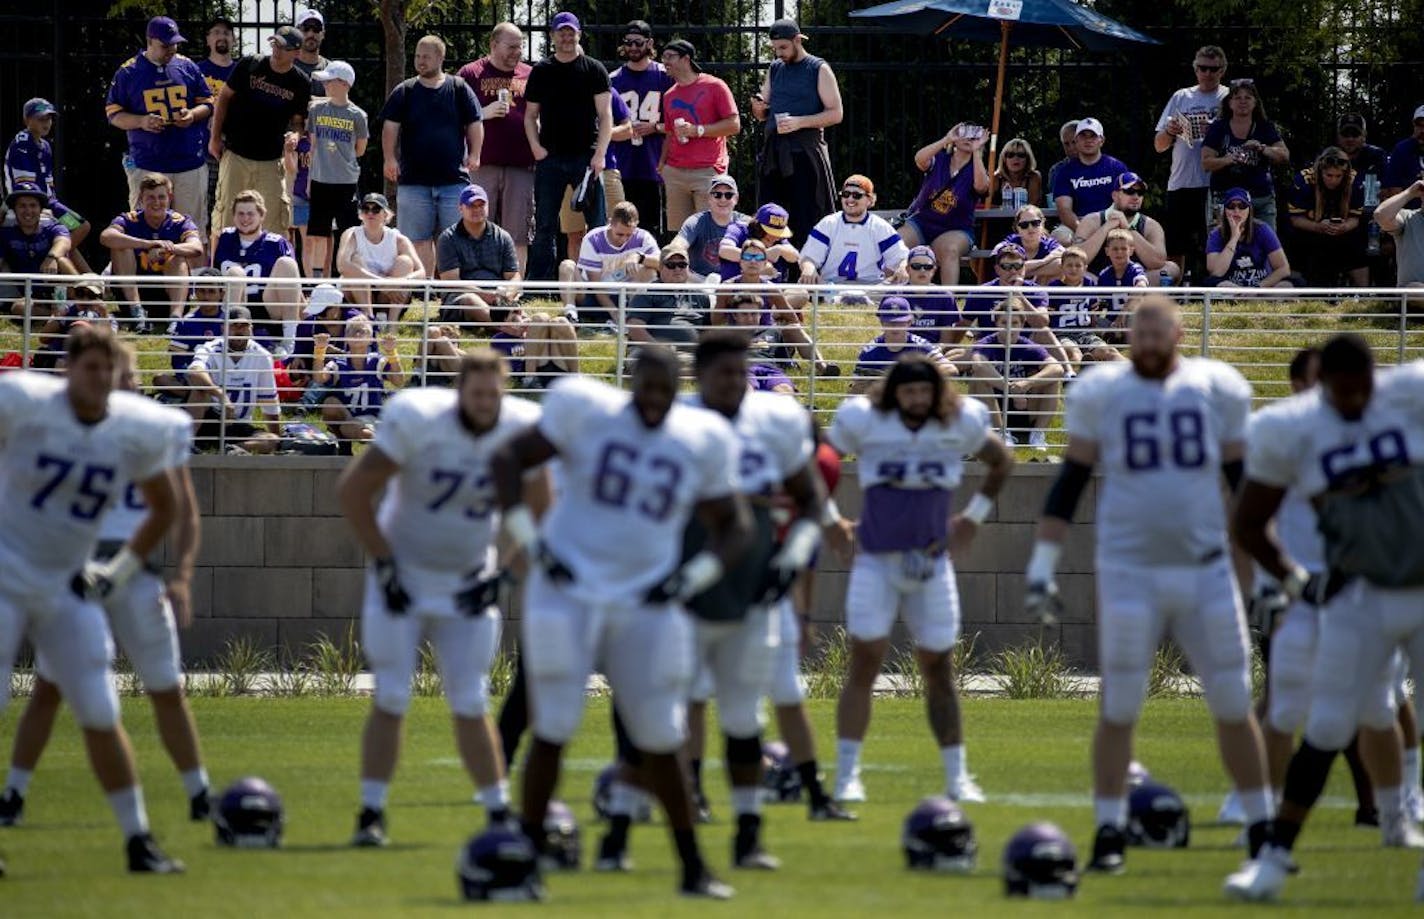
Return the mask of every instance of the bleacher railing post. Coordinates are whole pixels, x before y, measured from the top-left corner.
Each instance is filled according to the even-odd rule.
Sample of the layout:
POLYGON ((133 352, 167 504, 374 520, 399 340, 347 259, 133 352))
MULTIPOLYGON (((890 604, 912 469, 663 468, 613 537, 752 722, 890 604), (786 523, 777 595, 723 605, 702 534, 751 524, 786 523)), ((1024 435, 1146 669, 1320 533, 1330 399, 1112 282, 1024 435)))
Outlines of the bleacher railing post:
POLYGON ((1212 300, 1209 293, 1203 296, 1203 307, 1200 350, 1201 357, 1210 357, 1210 342, 1211 316, 1212 300))
POLYGON ((430 280, 427 276, 423 299, 426 306, 422 313, 420 346, 417 358, 420 369, 419 373, 421 386, 429 385, 428 377, 429 367, 429 332, 430 326, 431 292, 430 280))
POLYGON ((26 278, 24 284, 24 313, 22 323, 21 358, 22 362, 22 368, 28 368, 30 364, 31 354, 30 346, 33 311, 33 279, 26 278))
POLYGON ((627 356, 626 313, 627 299, 627 285, 620 285, 618 289, 615 323, 615 377, 617 385, 622 388, 625 376, 625 367, 627 356))
POLYGON ((812 355, 809 361, 808 388, 808 408, 814 420, 816 410, 815 406, 817 378, 817 362, 814 356, 819 352, 820 346, 819 323, 819 315, 821 303, 821 288, 818 286, 812 290, 810 302, 811 314, 811 323, 810 336, 812 355))

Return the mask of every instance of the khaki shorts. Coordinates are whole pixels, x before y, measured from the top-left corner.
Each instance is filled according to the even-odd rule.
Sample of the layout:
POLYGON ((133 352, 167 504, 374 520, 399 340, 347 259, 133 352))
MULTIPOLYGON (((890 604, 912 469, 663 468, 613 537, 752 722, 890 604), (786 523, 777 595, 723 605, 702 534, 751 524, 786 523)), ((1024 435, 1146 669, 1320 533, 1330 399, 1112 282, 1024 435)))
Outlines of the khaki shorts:
POLYGON ((235 154, 230 150, 224 150, 220 161, 218 181, 211 226, 216 230, 229 226, 235 197, 244 190, 257 190, 263 197, 267 210, 263 225, 265 230, 286 236, 292 222, 292 202, 286 190, 285 175, 281 160, 261 161, 248 159, 235 154))
POLYGON ((501 166, 481 166, 472 177, 473 182, 484 188, 490 197, 489 219, 510 233, 516 245, 528 245, 532 235, 534 204, 534 173, 532 168, 501 166))
MULTIPOLYGON (((574 211, 571 207, 573 187, 565 189, 560 211, 560 229, 563 234, 587 232, 588 228, 583 213, 574 211)), ((625 200, 625 195, 620 172, 614 169, 606 169, 602 174, 606 215, 610 215, 614 207, 625 200)))
POLYGON ((692 215, 709 208, 709 181, 719 174, 713 167, 689 169, 664 165, 662 175, 665 188, 667 227, 679 227, 692 215))
MULTIPOLYGON (((196 169, 180 172, 161 173, 169 178, 173 184, 173 198, 170 208, 192 218, 206 239, 209 207, 208 194, 208 166, 204 164, 196 169)), ((143 177, 153 171, 136 168, 125 168, 131 209, 140 210, 140 184, 143 177)))

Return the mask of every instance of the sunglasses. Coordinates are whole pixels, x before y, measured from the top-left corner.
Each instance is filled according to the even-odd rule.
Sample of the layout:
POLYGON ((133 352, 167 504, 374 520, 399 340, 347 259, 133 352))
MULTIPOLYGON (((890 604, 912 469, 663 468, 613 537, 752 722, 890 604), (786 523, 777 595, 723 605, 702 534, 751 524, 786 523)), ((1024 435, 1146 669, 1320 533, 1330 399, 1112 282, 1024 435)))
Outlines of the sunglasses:
POLYGON ((1323 166, 1332 167, 1347 167, 1349 163, 1348 159, 1337 157, 1330 157, 1322 160, 1321 162, 1323 166))
POLYGON ((736 198, 737 194, 734 192, 721 192, 715 191, 710 193, 710 197, 719 200, 731 200, 736 198))
POLYGON ((364 214, 379 214, 384 212, 384 210, 380 205, 372 204, 360 206, 360 212, 364 214))
POLYGON ((912 270, 921 271, 932 271, 937 267, 935 263, 932 262, 928 263, 910 263, 908 267, 912 270))
POLYGON ((1215 73, 1219 72, 1223 69, 1223 65, 1213 65, 1195 64, 1194 66, 1196 71, 1206 73, 1215 73))
POLYGON ((1018 221, 1016 227, 1021 230, 1031 228, 1040 227, 1043 225, 1044 221, 1041 219, 1034 219, 1018 221))
POLYGON ((1120 190, 1123 194, 1135 196, 1142 196, 1146 194, 1146 190, 1145 187, 1139 186, 1130 186, 1120 190))
POLYGON ((1238 210, 1249 210, 1250 205, 1246 203, 1238 201, 1234 201, 1224 205, 1224 209, 1229 211, 1238 210))
POLYGON ((313 33, 324 33, 324 27, 316 24, 305 24, 300 27, 300 31, 304 33, 312 32, 313 33))
POLYGON ((1229 86, 1232 91, 1240 88, 1255 89, 1255 84, 1253 78, 1240 78, 1230 82, 1229 86))
POLYGON ((1363 136, 1363 130, 1356 128, 1344 128, 1337 133, 1342 137, 1353 138, 1363 136))
POLYGON ((741 261, 762 262, 767 261, 767 255, 763 252, 743 252, 740 257, 741 261))
POLYGON ((649 41, 645 39, 626 39, 626 38, 620 42, 620 45, 626 47, 643 47, 649 44, 649 41))
POLYGON ((1002 157, 1006 159, 1010 158, 1021 159, 1027 157, 1027 152, 1015 150, 1013 151, 1005 151, 1002 157))
POLYGON ((859 200, 865 198, 866 194, 862 191, 845 189, 840 192, 840 197, 843 199, 850 199, 859 200))
POLYGON ((1025 267, 1025 263, 1021 261, 1014 262, 1001 262, 996 265, 996 269, 1003 271, 1014 271, 1021 270, 1025 267))
POLYGON ((689 263, 685 261, 668 261, 663 263, 665 268, 675 271, 688 269, 689 263))

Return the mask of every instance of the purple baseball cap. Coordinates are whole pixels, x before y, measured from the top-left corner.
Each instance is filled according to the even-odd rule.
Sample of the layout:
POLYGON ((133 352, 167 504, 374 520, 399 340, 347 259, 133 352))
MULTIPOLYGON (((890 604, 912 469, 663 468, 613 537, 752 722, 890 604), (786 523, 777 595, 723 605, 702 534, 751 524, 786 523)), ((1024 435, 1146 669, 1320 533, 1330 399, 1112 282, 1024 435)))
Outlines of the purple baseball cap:
POLYGON ((907 258, 907 262, 913 262, 917 256, 922 256, 937 264, 939 260, 932 247, 925 245, 919 245, 910 249, 907 258))
POLYGON ((551 23, 551 31, 556 31, 562 28, 570 28, 577 32, 581 32, 581 26, 579 20, 575 14, 567 11, 556 13, 551 23))
POLYGON ((43 98, 37 97, 28 100, 23 107, 23 117, 27 118, 58 114, 58 111, 52 103, 43 98))
POLYGON ((174 44, 187 42, 181 34, 178 26, 174 19, 166 16, 160 16, 150 19, 147 25, 146 34, 148 38, 158 40, 165 44, 174 44))
POLYGON ((910 323, 913 319, 913 311, 907 299, 899 296, 890 296, 883 299, 877 308, 877 317, 881 323, 890 324, 910 323))
POLYGON ((1145 193, 1148 184, 1135 172, 1128 171, 1120 174, 1117 180, 1117 190, 1126 190, 1139 185, 1145 193))
POLYGON ((755 220, 763 229, 767 235, 777 239, 786 239, 792 235, 789 226, 789 214, 786 209, 774 203, 769 203, 761 206, 756 213, 755 220))
POLYGON ((1222 198, 1222 204, 1225 205, 1238 200, 1250 205, 1252 200, 1250 193, 1244 189, 1239 187, 1233 187, 1225 192, 1222 198))
POLYGON ((470 206, 479 200, 488 204, 489 198, 487 192, 480 185, 474 184, 470 184, 464 188, 460 194, 459 203, 463 206, 470 206))

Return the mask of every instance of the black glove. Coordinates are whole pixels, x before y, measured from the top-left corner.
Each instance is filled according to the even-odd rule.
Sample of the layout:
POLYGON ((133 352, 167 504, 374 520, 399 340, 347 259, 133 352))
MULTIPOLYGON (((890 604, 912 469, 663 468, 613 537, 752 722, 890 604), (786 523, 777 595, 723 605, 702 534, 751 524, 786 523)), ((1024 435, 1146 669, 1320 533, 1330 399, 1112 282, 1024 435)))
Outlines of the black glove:
POLYGON ((1031 583, 1027 585, 1025 596, 1025 611, 1043 625, 1056 625, 1064 607, 1056 583, 1050 581, 1045 583, 1031 583))
POLYGON ((574 573, 571 568, 555 555, 541 542, 537 547, 535 560, 550 581, 558 585, 572 584, 575 579, 574 573))
POLYGON ((455 594, 456 607, 465 615, 472 617, 480 615, 488 608, 496 603, 501 584, 507 579, 505 573, 501 572, 486 578, 476 578, 471 585, 455 594))
POLYGON ((1335 569, 1324 572, 1311 574, 1301 592, 1301 600, 1313 606, 1322 607, 1329 603, 1354 577, 1335 569))
POLYGON ((384 595, 386 607, 392 615, 401 616, 405 614, 410 604, 410 597, 400 579, 394 559, 388 557, 374 560, 376 578, 384 595))
POLYGON ((682 599, 685 590, 683 570, 680 566, 669 575, 649 589, 645 595, 644 600, 647 605, 665 605, 682 599))
POLYGON ((1283 589, 1271 587, 1260 590, 1251 600, 1248 612, 1248 624, 1252 630, 1263 636, 1271 636, 1276 621, 1290 605, 1290 599, 1283 589))
POLYGON ((770 565, 763 580, 763 586, 761 592, 761 604, 766 605, 775 604, 785 597, 794 584, 802 569, 786 568, 775 565, 770 565))

